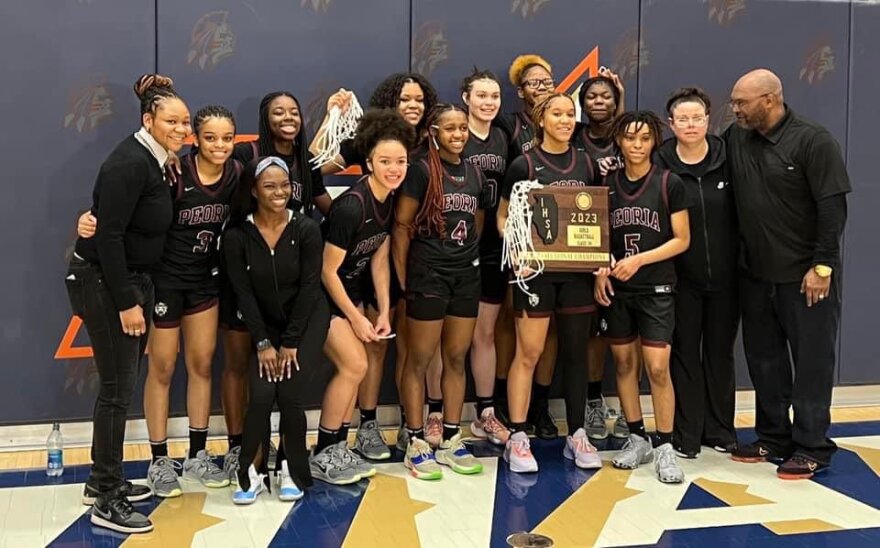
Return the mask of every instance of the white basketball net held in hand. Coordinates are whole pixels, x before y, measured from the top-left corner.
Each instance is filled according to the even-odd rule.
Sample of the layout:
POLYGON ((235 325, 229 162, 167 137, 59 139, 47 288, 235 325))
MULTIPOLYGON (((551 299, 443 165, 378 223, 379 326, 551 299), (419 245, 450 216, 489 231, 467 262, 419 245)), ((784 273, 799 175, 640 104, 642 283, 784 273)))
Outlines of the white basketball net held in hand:
POLYGON ((542 273, 544 269, 544 262, 536 254, 531 235, 531 225, 534 211, 528 202, 528 195, 531 190, 543 188, 541 184, 536 181, 521 181, 514 184, 509 201, 508 214, 503 233, 502 264, 507 264, 513 273, 514 281, 520 290, 528 295, 530 304, 536 306, 539 300, 538 295, 529 291, 528 282, 542 273), (525 257, 532 257, 526 261, 525 257))
POLYGON ((353 92, 349 106, 344 112, 337 106, 333 106, 329 112, 325 132, 317 139, 316 147, 319 152, 311 161, 317 168, 333 161, 340 152, 340 145, 342 141, 353 138, 356 134, 358 123, 363 114, 363 110, 353 92))

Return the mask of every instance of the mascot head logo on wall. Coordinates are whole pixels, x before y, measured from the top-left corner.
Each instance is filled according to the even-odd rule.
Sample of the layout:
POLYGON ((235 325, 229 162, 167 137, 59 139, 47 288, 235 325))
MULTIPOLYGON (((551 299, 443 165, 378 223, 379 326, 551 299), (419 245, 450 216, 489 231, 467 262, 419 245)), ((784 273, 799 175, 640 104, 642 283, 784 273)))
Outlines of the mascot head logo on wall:
POLYGON ((746 7, 746 0, 702 0, 704 4, 708 4, 708 18, 715 21, 721 25, 726 25, 732 22, 746 7))
POLYGON ((327 12, 333 0, 301 0, 301 7, 310 7, 316 12, 327 12))
POLYGON ((189 64, 197 63, 200 69, 205 70, 213 68, 221 61, 233 53, 235 42, 235 36, 232 32, 228 22, 228 11, 214 11, 206 14, 201 17, 193 28, 187 62, 189 64))
POLYGON ((550 0, 512 0, 511 7, 511 13, 519 13, 524 20, 535 15, 540 10, 549 4, 550 0))
POLYGON ((636 78, 639 68, 649 65, 650 53, 646 46, 644 39, 639 37, 639 31, 636 27, 623 35, 621 39, 615 44, 614 53, 614 69, 621 79, 636 78))
POLYGON ((811 85, 822 80, 826 73, 831 72, 835 69, 835 58, 834 53, 830 45, 824 44, 820 44, 812 48, 806 56, 802 68, 799 74, 799 80, 804 81, 811 85))
POLYGON ((67 111, 64 120, 64 128, 72 127, 81 133, 87 130, 95 129, 101 121, 112 114, 112 99, 104 84, 103 76, 98 83, 92 83, 75 89, 71 95, 67 111))
POLYGON ((440 23, 433 21, 428 21, 419 28, 413 39, 413 67, 414 71, 425 76, 429 76, 437 66, 448 58, 448 43, 445 37, 440 23))

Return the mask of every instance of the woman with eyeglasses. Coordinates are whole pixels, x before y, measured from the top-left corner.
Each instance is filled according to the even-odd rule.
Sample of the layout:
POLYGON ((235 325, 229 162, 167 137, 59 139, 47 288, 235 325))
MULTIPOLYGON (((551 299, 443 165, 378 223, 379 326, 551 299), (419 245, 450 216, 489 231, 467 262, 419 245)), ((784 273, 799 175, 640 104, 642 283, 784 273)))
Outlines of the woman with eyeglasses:
POLYGON ((675 298, 675 317, 688 320, 676 322, 672 343, 671 374, 676 395, 673 443, 676 453, 685 458, 696 458, 702 444, 721 452, 731 452, 736 446, 734 423, 735 390, 734 369, 734 344, 740 319, 736 279, 737 231, 734 198, 726 165, 726 151, 723 139, 707 134, 711 104, 709 97, 700 88, 681 88, 672 94, 667 103, 669 123, 674 135, 661 146, 657 154, 657 166, 671 170, 681 178, 693 204, 689 216, 691 243, 689 249, 675 259, 678 282, 675 298))

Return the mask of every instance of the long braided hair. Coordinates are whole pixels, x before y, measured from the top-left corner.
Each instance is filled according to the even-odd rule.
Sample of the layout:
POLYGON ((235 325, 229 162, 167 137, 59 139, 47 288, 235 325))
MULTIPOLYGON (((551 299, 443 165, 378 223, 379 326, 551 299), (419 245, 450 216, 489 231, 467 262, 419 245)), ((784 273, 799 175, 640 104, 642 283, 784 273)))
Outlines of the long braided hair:
POLYGON ((314 206, 312 193, 313 189, 307 146, 308 140, 306 136, 306 126, 300 101, 291 93, 287 91, 276 91, 263 96, 259 106, 258 147, 258 156, 262 157, 278 155, 273 142, 273 136, 269 124, 269 105, 278 97, 288 97, 295 102, 300 112, 301 122, 299 130, 293 142, 297 173, 291 173, 291 177, 298 177, 302 188, 302 200, 304 212, 308 215, 312 212, 314 206))
POLYGON ((452 104, 438 103, 428 112, 425 118, 429 136, 427 160, 428 172, 428 182, 426 192, 421 206, 415 218, 415 227, 424 228, 430 233, 437 235, 441 239, 445 239, 446 221, 443 211, 444 193, 444 172, 439 151, 439 143, 433 133, 441 116, 447 112, 453 111, 464 112, 462 109, 452 104))
POLYGON ((538 101, 530 113, 530 116, 535 128, 534 144, 537 146, 543 142, 545 132, 541 123, 547 110, 548 110, 552 101, 558 98, 563 98, 569 101, 574 107, 574 100, 568 94, 555 92, 547 95, 538 101))
POLYGON ((172 79, 162 75, 151 73, 142 75, 133 85, 134 92, 140 101, 140 109, 141 115, 149 113, 155 114, 159 105, 163 100, 174 98, 181 99, 174 89, 172 79))

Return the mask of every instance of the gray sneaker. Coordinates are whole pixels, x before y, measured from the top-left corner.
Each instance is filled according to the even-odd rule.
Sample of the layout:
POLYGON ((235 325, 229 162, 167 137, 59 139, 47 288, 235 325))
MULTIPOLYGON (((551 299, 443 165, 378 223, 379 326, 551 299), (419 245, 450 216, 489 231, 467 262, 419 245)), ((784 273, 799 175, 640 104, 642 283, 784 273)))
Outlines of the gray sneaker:
POLYGON ((236 484, 238 483, 238 475, 241 447, 237 446, 230 449, 224 457, 223 462, 223 467, 224 473, 226 473, 231 483, 236 484))
POLYGON ((590 400, 587 408, 584 428, 589 438, 599 440, 606 439, 609 433, 606 422, 606 417, 607 409, 602 399, 590 400))
POLYGON ((211 488, 220 488, 228 486, 230 483, 229 475, 215 463, 212 456, 205 450, 199 450, 195 458, 187 458, 183 464, 183 478, 187 480, 200 482, 205 486, 211 488))
POLYGON ((685 476, 683 470, 678 464, 673 446, 668 442, 654 449, 655 470, 657 474, 659 481, 663 483, 683 483, 685 476))
POLYGON ((626 438, 630 437, 630 433, 625 417, 622 412, 618 416, 615 422, 612 430, 611 435, 616 438, 626 439, 626 438))
POLYGON ((366 421, 359 426, 355 441, 355 451, 367 458, 373 460, 385 460, 390 458, 391 454, 389 449, 382 435, 377 420, 366 421))
POLYGON ((162 498, 172 498, 180 496, 182 492, 178 474, 176 470, 182 469, 182 465, 176 461, 168 457, 160 457, 156 461, 151 463, 148 469, 147 479, 151 486, 155 495, 162 498))
POLYGON ((310 470, 313 478, 335 485, 345 485, 358 482, 361 478, 353 460, 345 449, 340 446, 345 442, 340 443, 326 447, 320 452, 309 457, 310 470))
POLYGON ((406 430, 405 425, 401 424, 400 429, 399 427, 396 443, 396 447, 400 452, 406 453, 409 442, 409 436, 406 430))
POLYGON ((344 440, 337 444, 338 450, 346 453, 344 458, 352 463, 361 479, 372 477, 376 474, 376 468, 372 463, 366 460, 360 455, 350 449, 344 440))
POLYGON ((620 451, 612 458, 612 463, 614 467, 624 469, 636 469, 639 465, 651 462, 653 455, 651 442, 636 434, 631 434, 629 438, 620 451))

